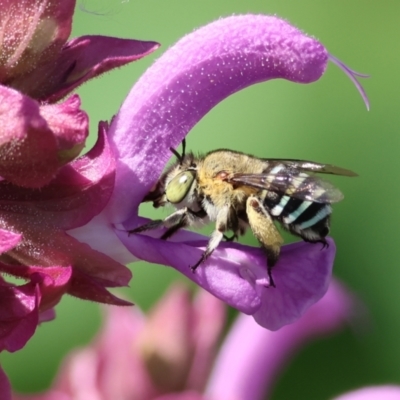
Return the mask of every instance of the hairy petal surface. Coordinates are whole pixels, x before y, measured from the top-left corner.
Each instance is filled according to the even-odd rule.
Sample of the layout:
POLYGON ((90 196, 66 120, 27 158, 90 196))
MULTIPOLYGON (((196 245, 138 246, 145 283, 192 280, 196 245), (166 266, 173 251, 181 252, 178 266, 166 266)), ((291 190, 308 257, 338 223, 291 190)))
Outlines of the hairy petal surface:
POLYGON ((3 229, 0 229, 0 254, 8 251, 15 247, 20 241, 23 235, 16 233, 3 229))
POLYGON ((1 0, 0 27, 0 46, 2 50, 0 58, 0 82, 12 86, 18 79, 34 70, 41 64, 56 58, 63 45, 67 40, 71 32, 72 18, 75 6, 75 0, 45 0, 1 0))
POLYGON ((0 350, 5 350, 13 352, 21 349, 35 332, 39 319, 40 290, 38 285, 42 278, 41 276, 37 275, 33 277, 32 281, 24 285, 17 287, 6 282, 0 277, 0 298, 2 306, 0 309, 0 350))
POLYGON ((52 103, 62 98, 86 81, 112 69, 140 59, 158 49, 159 44, 151 41, 143 41, 100 36, 83 36, 71 40, 64 46, 56 60, 43 66, 24 78, 16 87, 23 91, 27 91, 32 97, 52 103))
MULTIPOLYGON (((73 272, 69 281, 63 288, 63 293, 67 292, 81 298, 102 302, 122 305, 128 303, 113 296, 104 288, 127 285, 131 277, 130 271, 124 266, 102 253, 68 235, 63 231, 83 225, 89 221, 103 209, 109 198, 113 189, 115 168, 115 161, 106 139, 106 124, 101 124, 98 142, 89 153, 64 167, 51 183, 40 190, 22 188, 4 181, 0 182, 0 228, 23 236, 19 245, 2 254, 1 261, 10 267, 9 273, 18 275, 17 267, 31 266, 50 267, 72 267, 73 272)), ((45 293, 50 289, 44 288, 45 293)))
POLYGON ((8 181, 20 186, 34 188, 41 187, 51 181, 62 166, 77 156, 84 145, 88 132, 88 117, 80 108, 80 101, 77 95, 73 96, 63 103, 50 106, 41 106, 34 100, 14 90, 0 85, 0 122, 2 129, 0 136, 0 175, 8 181))

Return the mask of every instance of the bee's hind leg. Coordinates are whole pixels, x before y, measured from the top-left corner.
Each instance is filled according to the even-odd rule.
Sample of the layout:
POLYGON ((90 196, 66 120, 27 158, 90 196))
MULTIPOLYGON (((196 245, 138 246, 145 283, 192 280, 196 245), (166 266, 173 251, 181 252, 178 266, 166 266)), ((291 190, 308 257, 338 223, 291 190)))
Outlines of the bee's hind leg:
POLYGON ((270 215, 263 205, 262 200, 254 196, 250 196, 247 200, 246 209, 248 220, 253 233, 260 243, 266 254, 267 260, 267 269, 270 285, 275 288, 275 284, 272 275, 272 269, 279 259, 280 252, 280 248, 283 243, 283 239, 273 222, 273 221, 270 215))

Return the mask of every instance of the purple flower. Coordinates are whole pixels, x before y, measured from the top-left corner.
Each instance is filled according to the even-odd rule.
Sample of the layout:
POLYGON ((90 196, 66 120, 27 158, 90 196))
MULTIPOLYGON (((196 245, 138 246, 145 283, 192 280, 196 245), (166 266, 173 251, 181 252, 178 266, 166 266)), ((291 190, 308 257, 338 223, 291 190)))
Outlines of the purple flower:
POLYGON ((0 135, 0 274, 0 296, 2 306, 0 310, 0 350, 16 351, 23 347, 34 332, 38 323, 54 318, 53 307, 65 293, 85 299, 114 304, 131 304, 110 294, 106 288, 127 285, 131 277, 129 270, 111 258, 68 235, 65 231, 86 224, 105 207, 113 191, 115 175, 115 160, 107 141, 108 124, 100 124, 97 144, 84 156, 76 159, 83 147, 88 133, 88 116, 80 107, 79 96, 73 95, 62 102, 56 103, 82 83, 106 71, 143 57, 158 48, 158 43, 94 36, 76 38, 67 42, 71 29, 75 1, 37 0, 6 0, 1 3, 0 26, 0 121, 2 128, 0 135), (25 279, 27 283, 18 287, 2 278, 6 274, 25 279))
MULTIPOLYGON (((173 267, 193 281, 225 302, 247 314, 253 315, 257 322, 268 329, 275 330, 298 319, 307 309, 325 294, 329 284, 335 252, 334 242, 329 238, 329 248, 323 250, 318 246, 302 242, 283 247, 279 262, 273 271, 276 288, 269 288, 265 256, 262 250, 238 244, 226 243, 220 245, 210 258, 193 273, 189 267, 198 260, 206 245, 208 239, 194 233, 181 231, 168 241, 160 240, 161 232, 128 235, 126 231, 145 223, 138 215, 139 204, 156 182, 171 155, 170 147, 177 147, 192 127, 213 107, 228 96, 250 85, 275 78, 281 78, 300 83, 310 83, 322 77, 329 59, 341 66, 353 79, 357 74, 332 57, 320 43, 279 18, 262 15, 245 15, 221 19, 194 32, 183 38, 166 52, 141 78, 133 88, 110 126, 110 138, 117 162, 115 188, 105 212, 86 226, 70 233, 106 252, 112 246, 103 246, 105 236, 112 238, 112 227, 125 248, 113 246, 110 256, 117 257, 117 249, 121 248, 121 261, 132 260, 132 255, 140 259, 173 267)), ((367 105, 367 100, 362 88, 358 86, 367 105)))
MULTIPOLYGON (((217 353, 217 343, 224 324, 224 309, 222 303, 202 290, 191 302, 185 289, 175 287, 157 304, 147 317, 143 315, 135 308, 111 308, 107 310, 105 326, 92 344, 69 355, 65 361, 52 387, 48 392, 34 396, 14 396, 16 400, 62 400, 82 398, 89 399, 175 400, 260 400, 270 393, 277 376, 294 355, 295 351, 314 338, 332 334, 343 327, 350 315, 352 303, 351 297, 342 286, 334 282, 320 302, 312 306, 301 319, 277 332, 272 332, 260 327, 249 316, 239 315, 217 353)), ((368 399, 382 399, 379 394, 398 393, 399 389, 395 387, 365 389, 367 395, 375 393, 375 397, 364 397, 368 399)), ((344 395, 343 400, 364 399, 354 394, 344 395)))

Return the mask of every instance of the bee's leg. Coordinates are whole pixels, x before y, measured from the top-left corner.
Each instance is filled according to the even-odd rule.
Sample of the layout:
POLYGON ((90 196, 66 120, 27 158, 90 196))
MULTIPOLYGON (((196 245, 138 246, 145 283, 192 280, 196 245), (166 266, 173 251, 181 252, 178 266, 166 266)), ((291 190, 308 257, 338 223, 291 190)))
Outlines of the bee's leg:
POLYGON ((232 236, 228 236, 224 234, 223 237, 224 240, 225 238, 225 241, 230 242, 236 240, 238 238, 237 234, 233 234, 232 236))
POLYGON ((227 218, 228 218, 227 223, 228 221, 229 230, 233 231, 233 235, 229 237, 225 233, 223 236, 224 240, 230 242, 234 241, 238 239, 240 235, 243 235, 245 231, 245 228, 243 224, 238 217, 237 212, 232 209, 230 209, 230 211, 227 218))
POLYGON ((209 257, 218 246, 221 241, 223 240, 224 236, 224 232, 226 232, 227 228, 229 212, 229 206, 224 206, 219 212, 217 216, 216 223, 216 229, 212 234, 206 248, 201 257, 194 265, 190 267, 193 272, 195 272, 196 268, 209 257))
MULTIPOLYGON (((138 233, 163 227, 167 228, 172 229, 176 226, 180 226, 176 229, 180 229, 180 227, 186 226, 183 222, 185 221, 186 208, 178 210, 167 217, 163 220, 153 220, 146 224, 136 228, 128 231, 128 234, 134 233, 138 233)), ((168 231, 163 234, 165 235, 168 231)))
POLYGON ((138 227, 134 229, 130 230, 127 231, 129 235, 133 233, 138 233, 146 231, 151 230, 157 229, 163 226, 163 220, 153 220, 146 224, 138 227))
MULTIPOLYGON (((175 219, 168 221, 168 225, 165 224, 165 222, 169 217, 164 221, 164 226, 168 228, 167 230, 161 237, 162 240, 166 240, 173 236, 178 230, 195 224, 197 220, 205 218, 207 216, 206 212, 202 209, 196 212, 186 207, 182 213, 181 218, 176 221, 175 219)), ((171 218, 175 214, 183 210, 179 210, 170 216, 171 218)))
POLYGON ((273 266, 275 265, 279 258, 280 252, 280 248, 283 243, 283 239, 273 222, 273 221, 270 215, 263 205, 262 200, 254 196, 250 196, 247 200, 246 205, 247 216, 249 221, 250 226, 254 235, 258 240, 265 251, 266 252, 267 260, 268 275, 270 280, 270 286, 275 287, 271 272, 273 266))
POLYGON ((145 232, 144 231, 157 229, 163 227, 167 228, 167 230, 161 237, 164 241, 170 237, 180 229, 189 226, 194 223, 196 219, 200 219, 205 217, 206 215, 205 211, 201 210, 197 212, 193 212, 193 211, 187 208, 182 209, 178 210, 164 219, 165 220, 155 220, 148 223, 132 230, 128 230, 128 234, 135 233, 145 232))

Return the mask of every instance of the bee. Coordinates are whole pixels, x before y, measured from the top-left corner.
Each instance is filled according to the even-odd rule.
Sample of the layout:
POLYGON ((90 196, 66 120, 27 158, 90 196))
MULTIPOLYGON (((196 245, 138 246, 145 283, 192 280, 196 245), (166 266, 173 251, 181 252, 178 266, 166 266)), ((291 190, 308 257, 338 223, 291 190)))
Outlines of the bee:
POLYGON ((329 182, 317 177, 315 173, 331 174, 351 177, 358 176, 354 172, 332 165, 293 159, 262 159, 241 152, 224 149, 211 151, 204 156, 196 156, 192 153, 185 154, 185 140, 182 144, 182 154, 171 148, 177 159, 162 175, 152 190, 142 201, 153 201, 153 207, 158 207, 172 204, 177 210, 163 220, 155 220, 128 232, 137 233, 162 227, 167 229, 160 238, 166 240, 180 229, 202 223, 215 222, 215 229, 212 233, 206 248, 198 262, 190 267, 193 271, 209 257, 223 239, 234 240, 245 233, 249 227, 265 252, 270 286, 275 287, 271 272, 279 257, 283 239, 275 225, 275 221, 292 234, 312 243, 321 243, 324 247, 328 245, 325 238, 330 231, 331 204, 342 200, 343 194, 329 182), (225 235, 228 231, 234 232, 230 238, 225 235))

